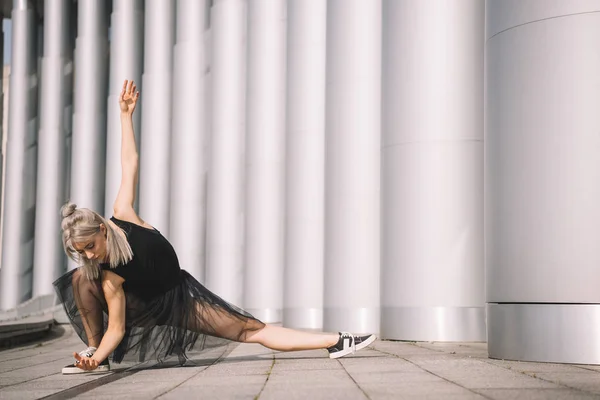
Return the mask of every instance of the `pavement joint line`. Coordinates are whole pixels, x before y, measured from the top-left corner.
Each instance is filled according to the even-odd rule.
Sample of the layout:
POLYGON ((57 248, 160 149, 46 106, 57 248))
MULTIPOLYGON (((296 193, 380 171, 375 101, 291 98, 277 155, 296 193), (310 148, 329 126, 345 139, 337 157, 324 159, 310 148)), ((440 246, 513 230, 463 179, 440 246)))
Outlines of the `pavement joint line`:
MULTIPOLYGON (((205 366, 199 371, 197 373, 182 381, 178 384, 171 388, 154 397, 154 399, 157 399, 176 389, 182 385, 186 382, 194 378, 207 370, 221 361, 226 353, 230 346, 231 345, 226 345, 228 346, 223 346, 223 351, 220 356, 215 359, 212 363, 207 366, 205 366)), ((179 367, 174 367, 177 368, 179 367)))
POLYGON ((599 373, 600 373, 600 370, 593 368, 588 367, 590 366, 584 365, 572 365, 575 367, 583 370, 588 371, 599 373))
MULTIPOLYGON (((9 372, 17 371, 22 369, 31 368, 32 365, 25 365, 27 366, 17 367, 19 368, 10 369, 9 371, 1 372, 0 371, 0 375, 4 373, 9 372)), ((61 357, 54 359, 43 362, 45 363, 51 363, 65 358, 66 357, 62 356, 61 357)), ((35 356, 33 356, 29 358, 35 358, 35 356)), ((26 358, 28 357, 23 357, 26 358)))
POLYGON ((463 386, 458 383, 448 379, 431 371, 428 370, 406 358, 374 348, 374 350, 382 353, 391 355, 392 356, 403 360, 430 374, 439 378, 447 382, 462 388, 472 393, 483 397, 489 400, 495 400, 491 397, 487 396, 472 389, 467 388, 463 386))
MULTIPOLYGON (((48 376, 57 375, 57 373, 53 372, 46 375, 39 376, 29 379, 16 383, 2 386, 2 388, 4 388, 19 385, 33 381, 35 381, 35 380, 48 377, 48 376)), ((53 360, 56 361, 58 360, 53 360)), ((6 371, 9 372, 11 371, 6 371)))
POLYGON ((114 372, 106 375, 92 381, 83 383, 56 393, 43 397, 37 400, 63 400, 70 399, 101 386, 108 384, 135 374, 142 370, 133 370, 133 366, 124 371, 114 372))
MULTIPOLYGON (((480 361, 485 363, 491 365, 515 372, 518 372, 527 376, 544 381, 550 383, 556 384, 565 388, 572 389, 582 392, 586 394, 598 394, 593 392, 587 391, 577 387, 568 385, 563 383, 550 380, 539 377, 534 373, 530 374, 525 371, 517 371, 513 369, 493 362, 489 359, 481 358, 471 358, 471 359, 480 361)), ((420 348, 443 353, 454 356, 460 357, 461 356, 454 353, 448 353, 440 349, 440 350, 422 346, 415 342, 414 345, 420 348)), ((586 368, 582 366, 574 365, 574 366, 582 369, 587 371, 591 371, 598 372, 596 369, 586 368)), ((388 353, 378 349, 374 349, 380 352, 393 355, 392 353, 388 353)), ((474 392, 475 393, 487 397, 483 393, 474 392)), ((412 363, 412 362, 404 358, 397 356, 398 357, 404 359, 409 362, 412 363)), ((417 365, 420 368, 430 373, 432 373, 424 369, 417 365)), ((451 382, 458 385, 456 382, 451 382)), ((446 378, 440 377, 444 380, 446 378)), ((549 364, 547 363, 541 363, 544 364, 549 364)), ((464 389, 471 390, 466 388, 464 389)))
POLYGON ((342 362, 341 358, 337 358, 339 359, 336 359, 346 373, 349 377, 363 394, 364 394, 367 399, 371 400, 370 396, 367 393, 358 383, 354 378, 347 370, 342 362))
POLYGON ((272 363, 266 375, 268 375, 267 376, 264 383, 259 392, 254 398, 254 400, 258 400, 259 399, 267 384, 269 380, 274 366, 276 362, 276 358, 274 352, 271 353, 272 359, 272 363))
MULTIPOLYGON (((539 380, 558 385, 569 389, 573 389, 581 392, 587 394, 592 394, 597 395, 598 393, 587 391, 583 389, 573 386, 571 386, 561 382, 543 378, 538 376, 536 372, 522 371, 515 371, 514 369, 505 367, 506 366, 496 364, 488 360, 482 359, 482 361, 488 364, 503 368, 509 370, 517 372, 539 380)), ((543 364, 553 364, 551 363, 540 363, 543 364)), ((514 361, 517 362, 519 361, 514 361)))

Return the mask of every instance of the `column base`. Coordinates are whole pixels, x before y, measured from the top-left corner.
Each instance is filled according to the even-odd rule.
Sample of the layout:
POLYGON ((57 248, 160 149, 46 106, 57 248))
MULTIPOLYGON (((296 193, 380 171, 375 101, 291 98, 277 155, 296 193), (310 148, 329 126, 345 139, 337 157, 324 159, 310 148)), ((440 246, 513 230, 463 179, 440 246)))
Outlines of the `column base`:
POLYGON ((535 304, 513 303, 487 303, 488 321, 488 353, 491 358, 525 361, 585 364, 600 364, 600 308, 600 304, 535 304))
POLYGON ((485 307, 383 307, 382 312, 382 319, 381 336, 385 339, 417 341, 441 341, 452 342, 459 341, 482 342, 486 340, 485 307))

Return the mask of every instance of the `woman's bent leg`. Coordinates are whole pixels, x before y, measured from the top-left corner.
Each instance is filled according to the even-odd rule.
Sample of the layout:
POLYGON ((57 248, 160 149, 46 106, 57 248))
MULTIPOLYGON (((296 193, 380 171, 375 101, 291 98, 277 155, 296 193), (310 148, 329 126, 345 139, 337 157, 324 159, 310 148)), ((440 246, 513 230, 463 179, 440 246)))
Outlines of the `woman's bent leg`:
POLYGON ((88 341, 88 346, 98 347, 102 338, 104 333, 103 316, 103 304, 102 302, 103 296, 99 282, 87 279, 81 270, 76 270, 72 278, 74 299, 80 315, 88 341))

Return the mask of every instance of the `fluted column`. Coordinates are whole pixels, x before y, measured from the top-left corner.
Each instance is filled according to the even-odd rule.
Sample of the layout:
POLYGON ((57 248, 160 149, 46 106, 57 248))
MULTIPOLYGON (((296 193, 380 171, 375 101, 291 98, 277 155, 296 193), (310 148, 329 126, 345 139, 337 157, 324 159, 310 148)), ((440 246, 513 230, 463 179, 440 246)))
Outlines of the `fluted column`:
MULTIPOLYGON (((77 70, 74 81, 73 122, 70 195, 70 200, 79 206, 89 208, 100 213, 104 211, 106 146, 108 66, 108 24, 109 16, 108 3, 102 0, 79 1, 77 8, 77 37, 75 43, 75 63, 77 70)), ((78 266, 73 262, 69 261, 69 270, 78 266)), ((114 200, 110 202, 111 208, 114 200)))
POLYGON ((206 138, 209 124, 207 108, 207 56, 205 38, 205 32, 208 27, 209 4, 207 0, 179 0, 177 4, 176 27, 176 42, 174 52, 174 72, 172 105, 173 109, 171 161, 170 240, 177 252, 181 266, 200 281, 204 281, 205 216, 206 198, 205 188, 206 182, 206 138))
POLYGON ((478 0, 447 0, 442 5, 426 2, 384 0, 383 81, 383 132, 382 155, 383 159, 382 260, 382 336, 390 339, 437 341, 485 341, 483 243, 483 61, 484 3, 478 0))
POLYGON ((246 70, 247 5, 245 0, 220 0, 213 5, 211 17, 212 45, 211 60, 212 85, 211 92, 211 112, 212 134, 210 144, 210 163, 207 189, 207 251, 206 286, 227 300, 239 306, 243 306, 243 172, 245 124, 246 70))
POLYGON ((323 325, 324 202, 325 157, 325 102, 326 18, 327 0, 310 0, 302 1, 288 0, 287 102, 286 149, 286 207, 283 322, 285 326, 297 328, 321 329, 323 325))
POLYGON ((327 16, 326 187, 324 329, 328 331, 343 329, 356 332, 379 332, 380 223, 379 219, 380 183, 381 27, 381 0, 332 0, 328 2, 327 16))
POLYGON ((69 59, 71 53, 69 36, 71 20, 70 16, 71 8, 68 0, 49 0, 44 3, 44 52, 42 60, 42 77, 40 95, 40 127, 38 137, 39 143, 35 232, 34 269, 34 280, 33 295, 53 294, 52 282, 63 272, 66 261, 60 235, 57 233, 61 222, 60 215, 58 211, 66 199, 65 186, 67 179, 66 128, 64 121, 72 117, 65 108, 68 95, 65 91, 72 87, 65 82, 72 78, 72 64, 69 59))
POLYGON ((35 216, 37 149, 37 105, 38 87, 37 82, 38 30, 35 12, 26 2, 15 0, 13 4, 12 19, 12 55, 10 83, 9 121, 8 132, 5 198, 2 252, 2 267, 0 271, 0 309, 6 309, 15 306, 31 297, 32 293, 33 253, 35 216))
POLYGON ((286 23, 286 0, 251 0, 248 9, 248 65, 246 167, 245 236, 245 307, 254 315, 266 322, 281 322, 283 301, 284 221, 285 123, 286 23))
POLYGON ((170 150, 172 103, 173 50, 175 35, 175 3, 171 0, 145 0, 144 71, 142 80, 144 89, 142 104, 142 140, 140 146, 140 190, 139 215, 168 237, 169 233, 170 163, 171 156, 170 150))
MULTIPOLYGON (((107 136, 106 159, 106 179, 104 213, 110 217, 113 213, 113 205, 118 192, 121 180, 121 131, 120 112, 118 100, 125 79, 132 80, 136 83, 138 91, 142 91, 141 78, 142 73, 144 41, 143 37, 144 27, 144 0, 128 0, 126 1, 114 1, 111 19, 110 64, 109 84, 107 106, 107 136)), ((140 148, 140 126, 142 107, 138 105, 133 117, 134 131, 138 148, 140 148)), ((142 94, 141 102, 145 101, 142 94)))

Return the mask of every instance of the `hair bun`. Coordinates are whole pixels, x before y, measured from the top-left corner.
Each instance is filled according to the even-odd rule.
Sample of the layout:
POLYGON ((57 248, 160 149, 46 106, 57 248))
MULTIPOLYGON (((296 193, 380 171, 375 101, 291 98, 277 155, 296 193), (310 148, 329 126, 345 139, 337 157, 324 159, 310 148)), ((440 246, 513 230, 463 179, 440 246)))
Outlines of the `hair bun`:
POLYGON ((68 202, 62 206, 61 210, 61 214, 63 218, 64 218, 68 217, 74 213, 77 207, 77 205, 73 203, 69 202, 68 202))

